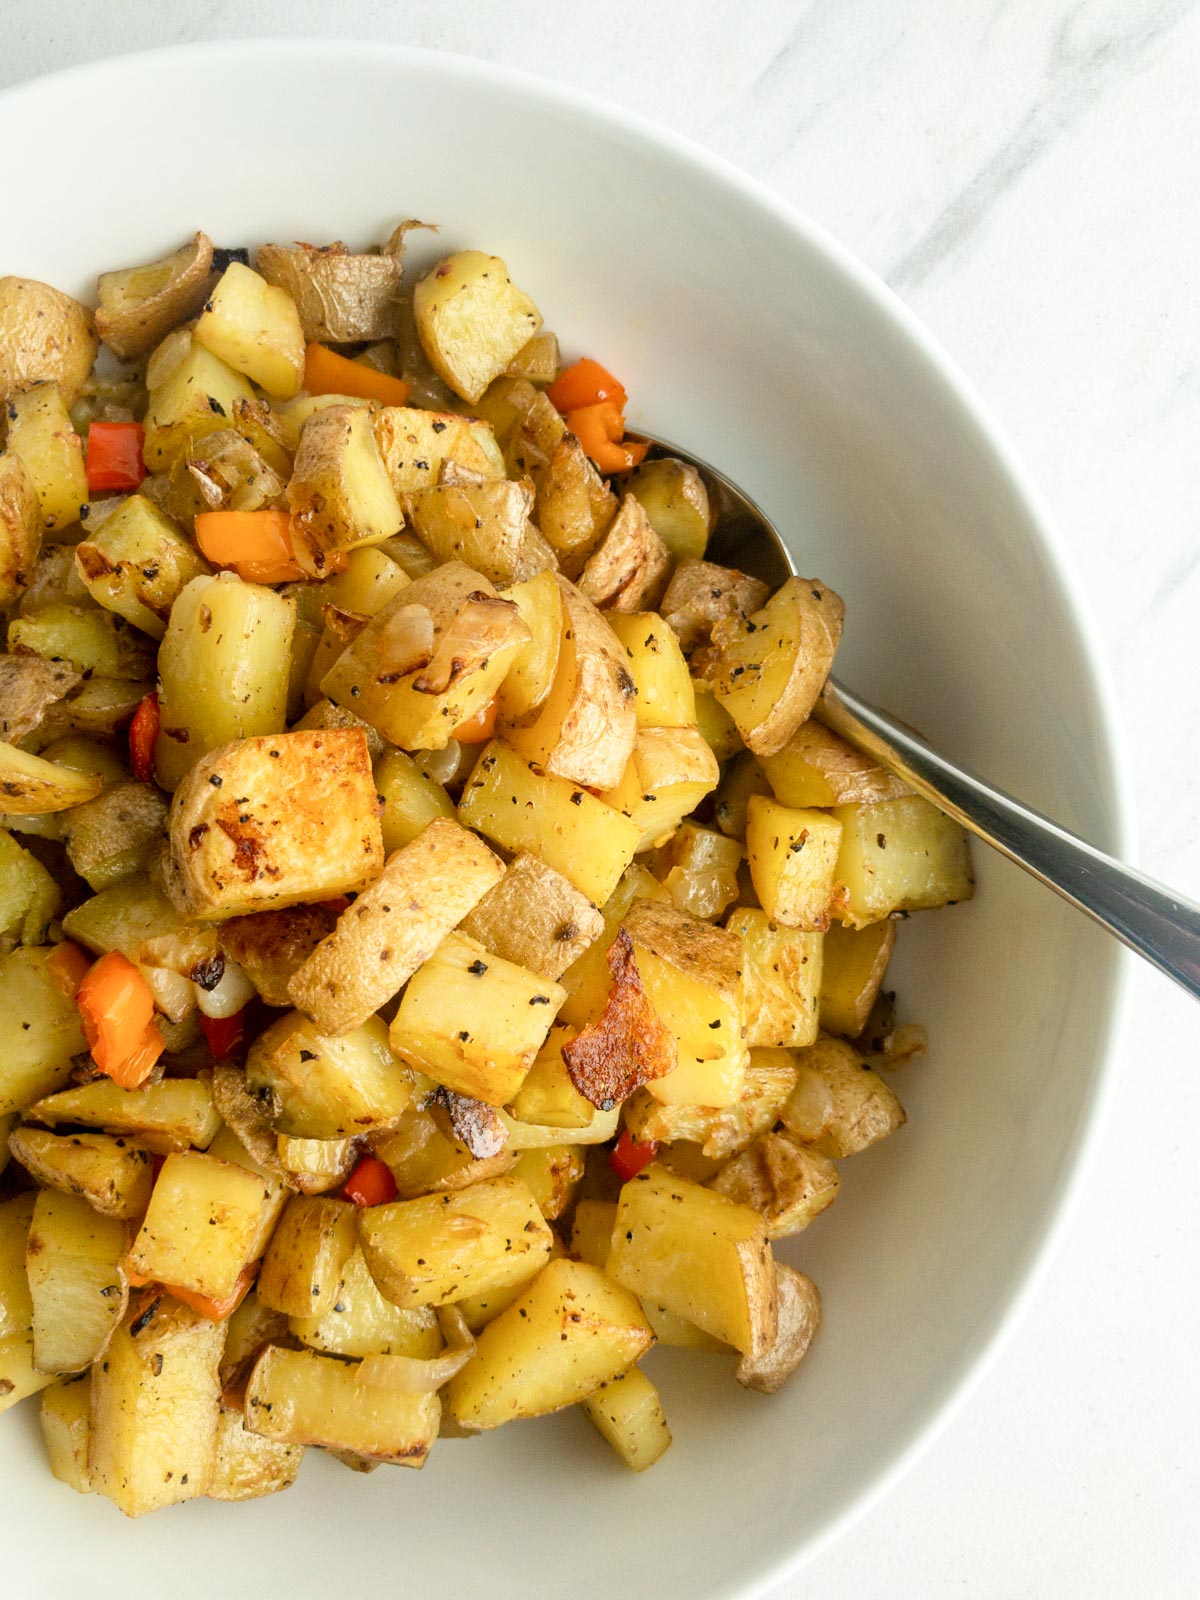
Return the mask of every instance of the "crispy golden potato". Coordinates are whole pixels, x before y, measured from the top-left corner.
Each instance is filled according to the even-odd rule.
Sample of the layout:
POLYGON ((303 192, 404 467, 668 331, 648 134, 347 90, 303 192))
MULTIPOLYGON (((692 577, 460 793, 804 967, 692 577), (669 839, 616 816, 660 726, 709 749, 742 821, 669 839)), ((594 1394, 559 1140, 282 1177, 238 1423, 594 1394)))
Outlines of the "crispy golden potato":
POLYGON ((154 1183, 147 1211, 129 1254, 130 1268, 142 1277, 219 1300, 231 1295, 260 1240, 264 1210, 273 1200, 258 1177, 245 1168, 201 1152, 191 1151, 168 1154, 154 1183))
POLYGON ((657 1390, 637 1366, 607 1381, 583 1401, 583 1410, 626 1465, 635 1471, 644 1471, 660 1459, 673 1441, 657 1390))
POLYGON ((811 1279, 783 1264, 775 1263, 778 1313, 778 1327, 776 1337, 770 1348, 756 1356, 743 1355, 735 1370, 735 1378, 745 1387, 769 1394, 777 1391, 794 1371, 808 1350, 821 1322, 821 1298, 816 1286, 811 1279))
POLYGON ((289 1012, 274 1022, 251 1046, 246 1063, 246 1086, 266 1111, 274 1131, 300 1140, 339 1140, 374 1129, 395 1126, 412 1097, 412 1078, 388 1047, 386 1023, 373 1013, 361 1025, 334 1038, 324 1034, 299 1012, 289 1012))
POLYGON ((235 260, 227 267, 209 297, 194 330, 195 341, 235 371, 245 375, 271 395, 285 400, 296 395, 304 378, 305 344, 296 305, 286 290, 272 286, 250 268, 235 260))
POLYGON ((99 305, 95 315, 96 330, 103 342, 125 361, 147 356, 173 329, 197 316, 204 306, 213 277, 213 244, 206 234, 198 231, 190 241, 164 258, 143 265, 100 274, 97 285, 99 305))
POLYGON ((818 1007, 823 971, 823 935, 776 924, 763 909, 742 907, 731 912, 724 926, 742 939, 746 1044, 751 1047, 805 1047, 815 1042, 818 1028, 818 1007))
POLYGON ((302 427, 287 495, 296 560, 314 577, 324 577, 332 555, 379 542, 397 533, 403 524, 403 514, 375 439, 368 410, 335 404, 312 413, 302 427))
POLYGON ((906 782, 848 744, 813 718, 803 723, 777 753, 762 756, 762 764, 776 798, 784 805, 793 808, 826 807, 891 800, 912 792, 906 782))
POLYGON ((865 1028, 882 987, 895 943, 897 923, 888 919, 855 930, 833 923, 824 935, 819 1004, 819 1025, 826 1032, 856 1039, 865 1028))
POLYGON ((626 652, 599 610, 573 585, 561 576, 558 581, 562 604, 562 631, 553 684, 532 723, 507 729, 506 739, 514 749, 550 774, 598 789, 610 789, 620 782, 632 754, 637 731, 636 688, 626 652))
POLYGON ((753 794, 748 797, 745 834, 748 865, 754 888, 762 907, 771 920, 785 927, 823 933, 840 903, 835 888, 841 880, 839 849, 843 828, 838 818, 814 809, 800 810, 788 808, 765 796, 753 794))
POLYGON ((499 376, 541 327, 541 317, 531 299, 513 284, 503 260, 477 251, 462 251, 446 258, 415 286, 412 302, 422 348, 437 373, 450 388, 468 402, 478 401, 493 379, 499 376))
POLYGON ((413 841, 390 857, 378 878, 339 919, 337 926, 293 975, 288 994, 327 1034, 336 1035, 361 1024, 393 996, 504 872, 502 863, 479 839, 450 818, 436 818, 413 841))
POLYGON ((6 401, 16 392, 42 382, 57 382, 68 405, 75 402, 92 368, 98 346, 90 312, 76 300, 44 283, 6 275, 0 279, 0 401, 6 401))
POLYGON ((526 480, 486 479, 481 482, 451 483, 444 480, 439 486, 412 495, 411 520, 416 533, 439 561, 461 560, 487 576, 493 582, 503 587, 557 566, 552 550, 541 548, 529 521, 533 500, 533 486, 526 480))
POLYGON ((260 912, 227 920, 219 926, 220 949, 244 970, 264 1001, 270 1006, 285 1007, 292 1005, 288 987, 291 978, 335 926, 338 914, 324 905, 299 905, 280 910, 260 912))
POLYGON ((769 1239, 774 1240, 799 1233, 835 1200, 840 1182, 839 1171, 830 1159, 799 1143, 787 1133, 763 1132, 745 1151, 731 1159, 711 1181, 711 1187, 731 1199, 753 1207, 761 1216, 769 1239))
POLYGON ((356 730, 246 738, 212 753, 194 767, 177 790, 171 809, 170 850, 165 872, 168 895, 181 914, 215 920, 363 890, 379 874, 384 861, 377 803, 365 737, 356 730))
POLYGON ((626 494, 615 517, 608 527, 596 549, 589 556, 578 581, 579 591, 601 609, 627 613, 653 609, 660 603, 670 573, 671 557, 639 500, 633 494, 626 494))
POLYGON ((643 1084, 673 1072, 678 1064, 676 1041, 653 1006, 641 978, 629 933, 622 926, 605 952, 612 983, 601 1015, 562 1044, 562 1058, 575 1090, 594 1106, 606 1111, 627 1099, 643 1084))
POLYGON ((0 455, 0 607, 9 608, 26 593, 34 577, 42 539, 41 509, 33 479, 17 454, 6 452, 0 455))
POLYGON ((843 1040, 821 1037, 816 1044, 796 1056, 800 1072, 797 1086, 779 1113, 785 1128, 820 1154, 839 1160, 857 1153, 896 1131, 907 1120, 904 1110, 890 1086, 876 1073, 867 1069, 862 1056, 843 1040), (828 1091, 829 1105, 821 1105, 820 1084, 828 1091), (814 1132, 817 1108, 823 1124, 814 1132), (820 1083, 814 1088, 809 1075, 814 1075, 820 1083))
POLYGON ((681 559, 672 576, 659 609, 662 616, 678 637, 685 654, 690 655, 699 647, 707 645, 716 626, 731 619, 745 619, 761 608, 768 598, 769 590, 761 581, 740 572, 696 559, 681 559))
POLYGON ((717 624, 711 636, 717 651, 712 673, 712 691, 732 717, 746 745, 758 755, 770 755, 780 751, 812 711, 830 671, 841 634, 844 606, 840 598, 816 579, 790 577, 761 610, 747 618, 729 617, 717 624))
POLYGON ((288 1201, 270 1239, 256 1286, 259 1302, 286 1315, 323 1317, 333 1309, 347 1261, 357 1245, 356 1209, 347 1201, 326 1196, 294 1195, 288 1201))
POLYGON ((306 342, 355 343, 387 339, 395 332, 396 302, 401 287, 402 263, 399 251, 353 253, 340 241, 320 248, 300 242, 291 248, 275 244, 261 244, 256 251, 256 266, 263 279, 287 292, 295 304, 306 342))
POLYGON ((571 963, 603 932, 604 918, 592 904, 563 874, 526 851, 516 855, 499 881, 480 900, 461 923, 461 931, 500 956, 556 981, 571 963))
POLYGON ((624 1107, 623 1120, 632 1137, 640 1142, 687 1143, 697 1145, 704 1158, 723 1162, 745 1150, 758 1136, 774 1127, 797 1082, 798 1071, 793 1053, 787 1049, 751 1049, 742 1094, 736 1103, 720 1109, 694 1104, 660 1104, 647 1092, 638 1092, 624 1107))
POLYGON ((835 873, 847 896, 838 914, 851 927, 863 927, 896 911, 936 908, 973 898, 974 882, 967 836, 962 827, 921 796, 913 795, 874 804, 840 806, 835 813, 842 830, 835 873))
POLYGON ((26 1266, 32 1309, 34 1364, 41 1373, 69 1373, 81 1371, 102 1356, 124 1314, 128 1295, 124 1261, 127 1244, 124 1222, 97 1214, 85 1197, 42 1189, 37 1195, 26 1251, 26 1266))

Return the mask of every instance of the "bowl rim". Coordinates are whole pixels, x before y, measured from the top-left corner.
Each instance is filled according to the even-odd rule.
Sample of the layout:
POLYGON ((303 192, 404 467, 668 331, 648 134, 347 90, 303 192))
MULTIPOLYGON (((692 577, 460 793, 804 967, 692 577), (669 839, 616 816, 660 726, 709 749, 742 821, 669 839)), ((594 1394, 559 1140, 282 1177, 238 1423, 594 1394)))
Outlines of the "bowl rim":
MULTIPOLYGON (((768 184, 692 138, 626 107, 536 72, 460 53, 365 38, 261 35, 217 38, 116 53, 47 72, 0 88, 0 104, 77 89, 116 73, 166 67, 177 61, 265 58, 277 65, 280 56, 378 68, 385 65, 441 75, 458 83, 487 83, 569 114, 578 122, 622 132, 675 163, 694 168, 766 211, 816 255, 825 258, 873 312, 898 331, 906 351, 944 389, 998 467, 1031 528, 1058 588, 1094 705, 1099 745, 1096 777, 1111 818, 1111 850, 1131 863, 1137 859, 1131 776, 1125 753, 1115 690, 1090 607, 1082 594, 1077 570, 1047 503, 1012 445, 1006 430, 965 372, 902 298, 830 231, 768 184)), ((747 1564, 733 1600, 761 1600, 827 1549, 882 1500, 952 1422, 994 1365, 1035 1297, 1073 1217, 1102 1135, 1130 1006, 1133 957, 1113 941, 1102 1038, 1075 1133, 1046 1201, 1047 1225, 1029 1244, 1008 1301, 980 1330, 948 1379, 945 1392, 910 1438, 819 1532, 801 1541, 759 1554, 747 1564)))

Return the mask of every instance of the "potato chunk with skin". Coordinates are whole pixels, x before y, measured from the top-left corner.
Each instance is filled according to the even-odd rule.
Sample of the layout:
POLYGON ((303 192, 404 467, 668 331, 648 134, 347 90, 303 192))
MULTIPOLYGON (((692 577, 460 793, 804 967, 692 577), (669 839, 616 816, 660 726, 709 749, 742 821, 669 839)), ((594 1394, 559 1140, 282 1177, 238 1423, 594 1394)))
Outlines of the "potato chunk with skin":
POLYGON ((55 383, 43 383, 8 399, 7 451, 20 459, 36 493, 44 530, 71 526, 79 520, 80 506, 89 498, 82 441, 73 429, 62 393, 55 383))
POLYGON ((452 412, 429 411, 408 407, 386 407, 372 413, 372 422, 380 452, 394 489, 402 496, 437 485, 442 468, 448 462, 489 479, 505 478, 504 460, 490 425, 485 421, 465 418, 452 412))
POLYGON ((759 1048, 750 1051, 742 1095, 734 1105, 719 1109, 698 1105, 661 1105, 645 1092, 637 1094, 624 1106, 623 1119, 632 1137, 641 1142, 655 1141, 670 1143, 681 1141, 697 1144, 705 1159, 724 1160, 741 1153, 759 1135, 773 1128, 798 1079, 793 1051, 759 1048))
POLYGON ((772 922, 764 910, 738 907, 726 919, 725 928, 742 938, 746 1042, 749 1047, 805 1047, 815 1042, 818 1028, 818 1005, 823 967, 823 934, 784 927, 772 922))
POLYGON ((635 1471, 644 1471, 660 1459, 672 1442, 671 1435, 657 1390, 638 1367, 631 1368, 604 1383, 582 1403, 585 1413, 628 1467, 635 1471))
POLYGON ((654 609, 661 600, 670 573, 671 557, 636 496, 627 494, 597 547, 589 557, 578 580, 579 591, 602 610, 634 612, 654 609))
POLYGON ((325 1196, 294 1195, 288 1201, 269 1241, 256 1288, 259 1302, 290 1317, 297 1316, 325 1317, 333 1308, 347 1263, 356 1247, 357 1237, 356 1209, 347 1201, 325 1196))
POLYGON ((832 666, 841 633, 844 606, 840 598, 817 580, 794 577, 787 580, 761 611, 746 619, 730 618, 718 624, 712 634, 717 653, 712 679, 713 692, 732 717, 748 747, 760 756, 779 752, 811 713, 832 666))
POLYGON ((381 872, 383 854, 378 808, 365 736, 354 729, 244 739, 212 753, 194 767, 177 791, 171 809, 170 851, 165 874, 170 899, 181 913, 209 921, 362 890, 381 872))
POLYGON ((213 290, 195 329, 196 341, 236 371, 251 379, 276 398, 289 399, 298 392, 304 377, 305 343, 295 303, 286 291, 269 284, 248 266, 232 261, 213 290))
POLYGON ((96 601, 155 639, 164 637, 171 608, 183 588, 194 578, 210 573, 210 567, 168 518, 141 494, 128 497, 106 520, 95 536, 76 545, 75 560, 82 580, 96 601))
POLYGON ((267 282, 288 292, 297 307, 305 339, 310 342, 354 343, 390 338, 395 328, 395 303, 402 282, 401 252, 390 247, 382 252, 355 253, 339 242, 319 247, 302 243, 289 247, 273 244, 260 245, 256 253, 256 267, 267 282))
POLYGON ((16 1128, 9 1139, 10 1154, 42 1185, 84 1197, 102 1215, 127 1219, 141 1216, 149 1201, 152 1184, 152 1153, 146 1148, 127 1139, 86 1132, 58 1134, 31 1127, 16 1128))
POLYGON ((430 1193, 460 1190, 480 1181, 503 1175, 512 1167, 515 1157, 507 1147, 486 1158, 477 1158, 450 1130, 443 1131, 428 1110, 410 1107, 394 1131, 375 1136, 372 1143, 375 1154, 389 1166, 397 1186, 398 1198, 409 1199, 430 1193))
POLYGON ((635 708, 638 728, 657 727, 696 727, 697 709, 694 686, 679 641, 668 623, 652 612, 627 612, 623 609, 612 611, 608 624, 626 648, 637 693, 635 708))
POLYGON ((744 1355, 735 1370, 736 1380, 745 1387, 769 1394, 777 1391, 794 1371, 808 1350, 821 1322, 821 1297, 814 1282, 804 1275, 779 1262, 775 1264, 778 1311, 778 1332, 770 1348, 756 1356, 744 1355))
POLYGON ((655 1338, 635 1296, 588 1263, 559 1259, 546 1266, 522 1296, 485 1327, 479 1336, 476 1354, 446 1388, 446 1404, 453 1420, 470 1431, 489 1429, 516 1418, 543 1415, 583 1399, 632 1366, 651 1346, 655 1338))
POLYGON ((553 683, 533 722, 509 729, 505 737, 512 747, 549 773, 597 789, 609 789, 620 782, 633 751, 636 734, 636 688, 626 652, 598 609, 566 579, 558 579, 563 606, 561 639, 553 683))
POLYGON ((838 819, 816 810, 793 810, 763 796, 749 797, 746 828, 746 849, 751 878, 764 912, 782 926, 813 932, 824 932, 836 907, 835 886, 837 882, 842 826, 838 819))
POLYGON ((399 532, 404 518, 374 437, 370 413, 362 408, 331 406, 312 413, 303 426, 287 495, 296 560, 312 576, 323 577, 332 554, 376 543, 399 532))
POLYGON ((258 1242, 264 1205, 272 1199, 259 1177, 245 1169, 201 1152, 180 1152, 167 1156, 155 1182, 147 1212, 129 1255, 131 1269, 143 1277, 220 1300, 231 1295, 258 1242))
POLYGON ((492 954, 484 946, 460 933, 450 933, 410 979, 389 1031, 390 1046, 410 1065, 451 1090, 497 1107, 507 1104, 520 1087, 546 1037, 564 993, 558 984, 492 954))
POLYGON ((619 783, 604 793, 603 799, 635 821, 641 831, 639 851, 665 843, 677 827, 719 783, 720 769, 711 749, 695 727, 639 728, 629 763, 619 783))
POLYGON ((142 1309, 134 1308, 113 1338, 104 1360, 92 1370, 90 1472, 93 1489, 109 1498, 129 1517, 205 1494, 214 1468, 219 1414, 219 1364, 225 1336, 225 1326, 164 1295, 142 1309))
POLYGON ((664 1104, 698 1104, 714 1107, 731 1105, 740 1098, 745 1082, 746 1051, 742 1038, 742 946, 735 936, 666 905, 635 901, 624 922, 648 999, 675 1040, 678 1063, 674 1070, 647 1083, 647 1092, 664 1104))
MULTIPOLYGON (((489 478, 481 483, 443 484, 412 496, 411 517, 416 534, 439 561, 461 560, 503 587, 533 574, 529 536, 533 494, 531 483, 489 478)), ((552 555, 543 564, 548 567, 556 564, 552 555)))
POLYGON ((229 419, 236 416, 239 403, 253 401, 253 390, 244 377, 180 329, 159 351, 181 334, 178 362, 165 361, 157 373, 154 366, 160 352, 154 354, 147 370, 149 400, 144 422, 144 462, 149 472, 166 472, 198 440, 229 427, 229 419))
POLYGON ((967 837, 961 826, 918 795, 867 805, 840 806, 836 813, 841 826, 841 845, 837 861, 837 878, 846 889, 846 900, 838 915, 853 928, 867 925, 897 910, 928 909, 970 899, 975 891, 967 837))
POLYGON ((761 1218, 754 1210, 669 1172, 656 1163, 621 1188, 607 1270, 618 1283, 690 1321, 747 1355, 760 1356, 771 1347, 777 1332, 777 1307, 773 1257, 761 1218))
POLYGON ((361 1024, 397 992, 504 872, 502 862, 478 838, 452 819, 436 818, 409 844, 391 856, 375 882, 342 914, 333 932, 318 946, 289 981, 292 1003, 311 1016, 323 1032, 335 1036, 361 1024))
POLYGON ((812 718, 801 725, 779 752, 763 756, 761 763, 778 801, 792 808, 825 807, 890 800, 912 792, 904 780, 880 766, 877 762, 846 743, 821 723, 812 718))
POLYGON ((13 276, 0 277, 0 401, 7 401, 12 394, 40 382, 57 382, 68 405, 73 403, 81 391, 95 361, 97 345, 90 312, 78 301, 45 283, 13 276))
POLYGON ((407 753, 397 750, 390 750, 375 762, 375 783, 383 801, 382 831, 385 851, 389 854, 413 842, 430 822, 439 817, 455 819, 455 808, 443 785, 428 777, 407 753))
POLYGON ((714 1190, 755 1209, 762 1216, 768 1239, 774 1240, 799 1233, 835 1200, 840 1182, 839 1171, 829 1158, 798 1143, 786 1133, 765 1132, 724 1167, 710 1183, 714 1190))
POLYGON ((490 889, 461 923, 461 931, 498 955, 553 981, 604 931, 604 917, 565 876, 526 851, 515 856, 498 883, 490 889))
POLYGON ((213 273, 213 244, 206 234, 198 231, 186 245, 164 258, 139 266, 100 274, 97 286, 99 306, 95 316, 96 330, 106 345, 125 361, 148 355, 169 332, 198 314, 204 305, 213 273))
POLYGON ((301 1446, 269 1438, 247 1431, 241 1412, 222 1410, 219 1417, 214 1467, 207 1491, 207 1498, 219 1501, 240 1501, 262 1497, 288 1488, 295 1481, 304 1452, 301 1446))
POLYGON ((8 816, 34 816, 65 811, 95 798, 100 793, 101 781, 98 777, 61 766, 12 745, 0 744, 0 804, 8 816))
POLYGON ((372 1278, 361 1250, 357 1246, 346 1262, 333 1306, 323 1314, 290 1317, 289 1332, 313 1349, 358 1359, 373 1355, 395 1354, 421 1360, 435 1357, 444 1347, 435 1309, 428 1307, 400 1308, 384 1298, 372 1278))
POLYGON ((461 251, 444 259, 414 288, 413 301, 418 336, 431 365, 447 385, 468 402, 475 402, 540 329, 542 320, 532 300, 513 284, 503 260, 477 251, 461 251))
POLYGON ((6 608, 14 604, 26 590, 33 576, 41 546, 42 530, 40 507, 34 483, 18 455, 6 452, 0 455, 0 607, 6 608))
POLYGON ((90 1376, 68 1378, 43 1390, 39 1417, 49 1465, 53 1476, 82 1495, 93 1492, 88 1467, 90 1424, 90 1376))
POLYGON ((360 1363, 348 1363, 334 1356, 269 1346, 255 1365, 246 1391, 245 1424, 249 1431, 280 1442, 349 1451, 370 1461, 383 1461, 415 1468, 422 1466, 437 1435, 441 1414, 438 1394, 414 1394, 365 1380, 360 1363))
POLYGON ((363 1024, 336 1037, 325 1036, 303 1015, 292 1011, 274 1022, 252 1045, 246 1063, 246 1082, 250 1092, 271 1108, 271 1124, 280 1134, 305 1140, 337 1140, 396 1124, 413 1096, 411 1076, 389 1049, 385 1022, 372 1014, 363 1024))
POLYGON ((485 747, 466 785, 459 806, 460 820, 511 852, 528 851, 559 872, 594 904, 605 903, 640 845, 640 830, 630 819, 588 791, 566 779, 543 771, 498 739, 485 747))
POLYGON ((221 951, 240 966, 269 1006, 290 1007, 289 982, 323 939, 331 933, 336 925, 338 913, 326 905, 300 905, 281 910, 256 913, 222 922, 219 932, 221 951))
POLYGON ((436 1194, 363 1209, 359 1216, 360 1243, 367 1265, 383 1296, 402 1307, 449 1304, 464 1297, 531 1278, 548 1258, 553 1237, 526 1183, 511 1174, 474 1184, 460 1192, 436 1194))
POLYGON ((680 561, 672 577, 659 609, 663 618, 678 636, 682 649, 688 655, 709 641, 717 624, 736 618, 743 619, 758 611, 767 601, 769 590, 761 581, 746 574, 705 561, 686 559, 680 561))
POLYGON ((624 482, 625 491, 640 500, 652 525, 673 558, 698 560, 703 557, 714 518, 707 489, 699 470, 675 458, 658 458, 644 463, 627 476, 624 482))
POLYGON ((780 1112, 783 1126, 821 1155, 840 1160, 854 1154, 896 1131, 907 1120, 904 1110, 890 1086, 876 1072, 866 1069, 864 1059, 845 1041, 822 1036, 815 1045, 797 1055, 800 1077, 795 1090, 780 1112), (812 1121, 813 1091, 806 1078, 812 1072, 828 1090, 832 1101, 821 1129, 815 1132, 812 1121))
POLYGON ((497 693, 498 727, 519 726, 534 719, 550 692, 555 679, 562 638, 563 599, 555 574, 548 570, 509 587, 505 594, 517 607, 531 634, 531 640, 518 651, 497 693))
POLYGON ((130 1091, 103 1077, 36 1101, 25 1113, 27 1119, 53 1128, 62 1123, 94 1128, 112 1134, 131 1134, 166 1151, 210 1144, 220 1128, 220 1118, 213 1103, 210 1072, 203 1071, 194 1078, 165 1079, 130 1091))

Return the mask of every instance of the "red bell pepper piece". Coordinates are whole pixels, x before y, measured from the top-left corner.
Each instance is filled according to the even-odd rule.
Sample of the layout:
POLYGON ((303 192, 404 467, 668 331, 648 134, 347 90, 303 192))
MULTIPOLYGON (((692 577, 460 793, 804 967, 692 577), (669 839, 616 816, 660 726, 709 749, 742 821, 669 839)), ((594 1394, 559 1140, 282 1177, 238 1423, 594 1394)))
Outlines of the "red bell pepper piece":
POLYGON ((653 1140, 642 1142, 636 1140, 627 1129, 624 1129, 608 1156, 611 1169, 622 1182, 628 1182, 634 1178, 652 1162, 659 1148, 659 1141, 653 1140))
POLYGON ((140 782, 149 782, 153 779, 155 747, 160 727, 160 713, 158 696, 152 692, 144 697, 135 713, 129 729, 129 745, 131 766, 134 777, 140 782))
POLYGON ((365 1155, 359 1160, 343 1185, 342 1196, 362 1208, 388 1203, 396 1198, 397 1186, 390 1168, 380 1159, 372 1155, 365 1155))
POLYGON ((135 422, 91 422, 88 429, 86 471, 89 494, 136 491, 146 476, 143 458, 144 438, 142 424, 135 422))
POLYGON ((245 1008, 228 1017, 215 1018, 200 1014, 200 1025, 213 1060, 220 1061, 228 1058, 240 1046, 244 1034, 245 1012, 245 1008))

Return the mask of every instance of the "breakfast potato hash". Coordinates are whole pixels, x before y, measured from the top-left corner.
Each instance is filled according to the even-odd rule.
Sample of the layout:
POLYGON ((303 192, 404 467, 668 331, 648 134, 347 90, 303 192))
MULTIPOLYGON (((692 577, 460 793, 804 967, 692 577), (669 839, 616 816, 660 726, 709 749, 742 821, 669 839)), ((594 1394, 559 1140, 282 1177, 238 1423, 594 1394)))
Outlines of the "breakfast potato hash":
POLYGON ((777 590, 707 559, 714 518, 701 474, 625 435, 623 386, 594 359, 564 366, 534 302, 497 256, 461 250, 415 278, 405 267, 406 223, 379 248, 283 243, 222 250, 202 231, 159 260, 101 274, 93 309, 42 283, 0 279, 0 598, 7 626, 0 699, 0 1411, 36 1393, 52 1472, 134 1516, 189 1497, 244 1500, 288 1487, 310 1447, 356 1468, 422 1465, 436 1442, 577 1405, 632 1470, 655 1463, 672 1438, 651 1373, 655 1343, 728 1353, 740 1384, 773 1392, 797 1369, 821 1321, 817 1287, 774 1251, 835 1201, 845 1160, 901 1127, 906 1115, 883 1072, 921 1049, 920 1029, 897 1026, 886 977, 900 920, 972 894, 962 832, 816 720, 843 623, 842 600, 820 580, 793 576, 777 590))

